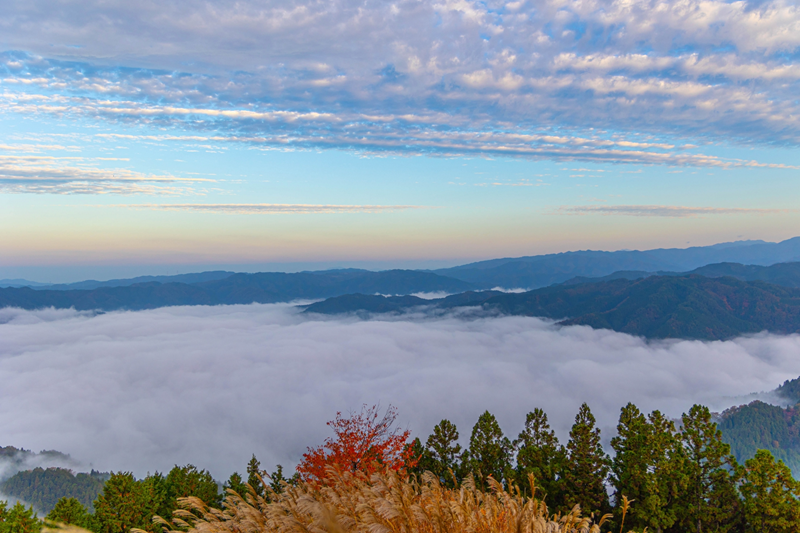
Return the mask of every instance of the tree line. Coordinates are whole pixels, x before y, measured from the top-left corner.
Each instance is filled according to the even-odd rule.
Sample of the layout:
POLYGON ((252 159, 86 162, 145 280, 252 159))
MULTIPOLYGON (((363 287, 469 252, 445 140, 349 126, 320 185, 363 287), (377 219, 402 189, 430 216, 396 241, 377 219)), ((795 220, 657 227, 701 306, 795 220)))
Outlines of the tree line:
MULTIPOLYGON (((268 499, 288 485, 300 483, 325 483, 330 467, 366 473, 388 468, 412 477, 429 471, 444 485, 452 488, 470 481, 480 489, 491 490, 490 476, 508 489, 543 501, 551 514, 567 514, 578 504, 584 516, 610 514, 616 527, 638 532, 752 533, 779 533, 800 531, 800 486, 786 466, 763 449, 742 464, 738 464, 707 408, 696 404, 676 422, 655 411, 647 415, 630 403, 621 409, 616 436, 611 439, 612 456, 603 449, 600 431, 588 405, 581 405, 565 445, 561 445, 541 408, 527 414, 523 430, 513 440, 504 435, 495 417, 487 411, 481 415, 471 431, 467 448, 460 447, 458 428, 446 419, 437 424, 425 441, 409 438, 408 432, 391 429, 397 413, 390 408, 382 418, 376 406, 345 418, 340 412, 329 424, 336 434, 321 446, 308 449, 292 478, 286 478, 280 465, 272 474, 263 471, 254 455, 247 467, 247 478, 233 473, 223 487, 245 496, 248 492, 268 499)), ((133 528, 156 531, 152 516, 171 517, 178 497, 197 496, 208 506, 221 508, 224 499, 210 473, 190 465, 174 468, 166 475, 154 474, 137 481, 130 472, 112 473, 93 505, 92 514, 75 498, 61 498, 46 519, 78 525, 99 533, 127 533, 133 528)), ((19 505, 0 508, 0 533, 36 533, 38 520, 29 508, 19 505)))

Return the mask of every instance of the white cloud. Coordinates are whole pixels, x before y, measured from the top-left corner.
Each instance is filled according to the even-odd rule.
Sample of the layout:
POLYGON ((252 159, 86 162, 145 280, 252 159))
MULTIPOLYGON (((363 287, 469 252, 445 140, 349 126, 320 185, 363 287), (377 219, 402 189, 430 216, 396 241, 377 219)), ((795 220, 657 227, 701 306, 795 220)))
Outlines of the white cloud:
POLYGON ((674 206, 666 205, 591 205, 589 206, 564 206, 555 211, 559 214, 586 215, 596 214, 601 215, 614 215, 648 217, 668 217, 677 218, 698 217, 718 215, 760 215, 777 214, 798 211, 794 209, 775 209, 741 208, 674 206))
MULTIPOLYGON (((164 174, 147 174, 123 168, 97 168, 97 163, 101 161, 126 161, 119 158, 105 158, 63 157, 44 155, 0 155, 0 193, 64 194, 119 194, 123 195, 140 194, 173 196, 199 192, 191 185, 214 182, 212 179, 200 177, 185 178, 164 174)), ((7 147, 10 151, 27 152, 39 152, 43 147, 29 148, 29 145, 7 147)))
POLYGON ((431 207, 406 205, 338 205, 294 204, 127 204, 125 205, 114 205, 109 207, 123 207, 127 208, 174 211, 191 211, 207 213, 252 215, 257 214, 322 214, 345 213, 375 213, 417 209, 427 209, 431 207))
MULTIPOLYGON (((51 0, 36 0, 25 4, 7 3, 0 7, 0 27, 7 47, 32 53, 9 52, 1 56, 6 113, 78 115, 85 119, 193 130, 200 136, 259 138, 266 144, 449 155, 505 155, 567 160, 577 156, 571 152, 524 150, 480 144, 472 149, 447 145, 447 134, 584 136, 599 124, 622 135, 621 142, 640 143, 635 132, 651 135, 650 145, 682 145, 681 138, 745 143, 800 144, 800 110, 796 97, 800 72, 793 58, 800 46, 800 10, 792 1, 730 2, 719 0, 647 0, 633 4, 624 0, 554 0, 490 4, 467 0, 432 2, 410 0, 388 3, 347 0, 283 2, 158 2, 148 0, 125 6, 93 0, 55 9, 51 0)), ((675 165, 675 159, 610 154, 585 159, 675 165)))
POLYGON ((658 408, 675 417, 698 401, 719 410, 734 402, 730 397, 766 390, 800 374, 800 337, 757 336, 724 342, 683 341, 650 343, 623 334, 580 327, 557 328, 537 319, 520 317, 472 319, 453 316, 397 320, 318 319, 301 316, 290 306, 254 305, 249 306, 165 308, 151 311, 98 314, 57 311, 0 310, 0 380, 0 417, 5 443, 34 449, 55 448, 99 469, 132 469, 140 474, 190 462, 210 469, 217 478, 225 478, 235 469, 242 471, 252 452, 270 469, 276 462, 292 467, 307 446, 318 444, 328 435, 325 423, 339 410, 357 409, 363 403, 398 406, 402 424, 423 437, 445 416, 457 424, 464 440, 481 411, 491 410, 508 434, 517 435, 527 411, 544 407, 561 438, 565 436, 581 401, 589 402, 608 438, 621 408, 629 400, 647 411, 658 408))

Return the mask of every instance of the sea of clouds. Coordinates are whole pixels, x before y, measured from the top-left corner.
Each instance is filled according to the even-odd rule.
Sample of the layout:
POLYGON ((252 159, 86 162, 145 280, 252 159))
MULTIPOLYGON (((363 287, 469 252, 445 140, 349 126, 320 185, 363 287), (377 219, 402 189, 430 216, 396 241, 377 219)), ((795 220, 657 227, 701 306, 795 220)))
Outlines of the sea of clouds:
POLYGON ((465 442, 478 416, 487 409, 496 415, 504 431, 513 438, 521 429, 526 413, 539 406, 546 411, 560 438, 565 439, 580 403, 588 401, 607 439, 611 436, 620 408, 630 400, 646 411, 660 409, 675 418, 697 401, 719 410, 742 401, 748 393, 773 389, 779 384, 800 374, 800 337, 761 335, 724 342, 675 341, 651 342, 624 334, 582 327, 558 327, 540 319, 521 317, 392 317, 369 320, 304 316, 292 305, 247 305, 208 307, 174 307, 141 312, 85 313, 63 310, 28 311, 0 309, 0 425, 3 429, 2 445, 63 451, 88 468, 134 471, 139 476, 189 462, 209 470, 220 480, 235 470, 241 472, 253 452, 268 470, 278 463, 292 469, 307 446, 321 443, 330 433, 325 423, 339 412, 358 411, 363 403, 398 407, 399 423, 424 439, 442 417, 456 423, 465 442))

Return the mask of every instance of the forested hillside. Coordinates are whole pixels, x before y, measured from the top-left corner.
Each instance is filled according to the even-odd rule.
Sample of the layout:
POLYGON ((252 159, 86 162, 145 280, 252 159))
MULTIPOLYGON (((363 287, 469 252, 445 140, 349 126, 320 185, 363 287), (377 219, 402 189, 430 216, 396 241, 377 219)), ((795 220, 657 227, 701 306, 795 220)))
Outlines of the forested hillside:
POLYGON ((31 470, 18 472, 13 476, 0 484, 0 493, 22 500, 32 505, 37 509, 47 513, 55 506, 60 497, 71 497, 76 499, 84 506, 91 510, 92 503, 102 490, 105 481, 109 478, 110 474, 92 471, 88 473, 79 473, 75 474, 69 470, 55 467, 44 469, 40 467, 31 470))

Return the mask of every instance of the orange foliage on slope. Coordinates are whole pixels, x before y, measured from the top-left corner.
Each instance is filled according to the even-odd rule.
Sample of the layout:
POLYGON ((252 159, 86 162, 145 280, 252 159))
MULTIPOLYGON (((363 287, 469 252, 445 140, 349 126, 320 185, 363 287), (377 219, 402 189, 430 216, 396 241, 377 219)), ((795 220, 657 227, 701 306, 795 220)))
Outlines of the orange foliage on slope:
POLYGON ((324 481, 329 475, 328 467, 333 467, 341 471, 358 472, 370 475, 386 468, 400 472, 415 465, 417 461, 412 455, 410 447, 405 446, 411 432, 391 428, 397 416, 397 410, 390 405, 384 415, 380 418, 378 406, 369 407, 365 404, 359 414, 352 414, 346 418, 338 411, 335 420, 326 423, 334 430, 335 437, 326 439, 324 444, 315 448, 308 448, 296 470, 304 481, 324 481))

